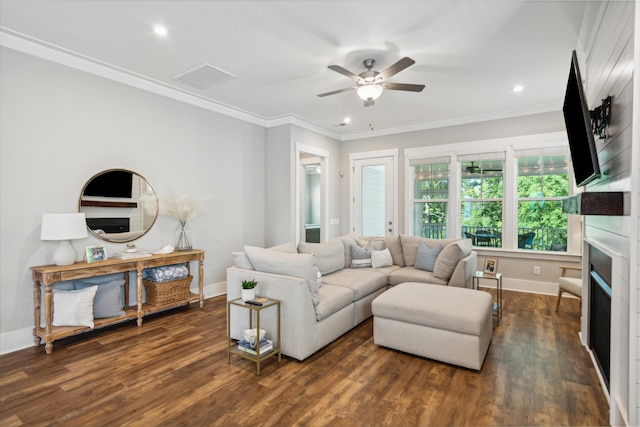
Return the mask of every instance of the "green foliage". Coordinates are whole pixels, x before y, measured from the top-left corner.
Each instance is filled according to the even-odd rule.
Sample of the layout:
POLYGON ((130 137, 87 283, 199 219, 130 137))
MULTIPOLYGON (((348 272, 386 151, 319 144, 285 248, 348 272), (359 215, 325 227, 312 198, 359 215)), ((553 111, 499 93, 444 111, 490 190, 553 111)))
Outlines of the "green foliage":
POLYGON ((259 283, 254 280, 243 280, 242 283, 242 289, 251 289, 255 288, 258 284, 259 283))

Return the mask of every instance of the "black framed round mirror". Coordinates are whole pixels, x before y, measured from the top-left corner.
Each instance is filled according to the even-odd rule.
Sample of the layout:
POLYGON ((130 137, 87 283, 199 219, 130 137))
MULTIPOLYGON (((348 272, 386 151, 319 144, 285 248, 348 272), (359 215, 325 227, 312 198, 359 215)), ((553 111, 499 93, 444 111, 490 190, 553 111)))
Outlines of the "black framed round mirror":
POLYGON ((89 179, 84 186, 80 194, 78 210, 85 213, 88 229, 92 234, 101 239, 113 243, 121 243, 133 241, 148 232, 156 221, 158 213, 158 198, 153 188, 147 180, 136 172, 124 169, 110 169, 98 173, 89 179))

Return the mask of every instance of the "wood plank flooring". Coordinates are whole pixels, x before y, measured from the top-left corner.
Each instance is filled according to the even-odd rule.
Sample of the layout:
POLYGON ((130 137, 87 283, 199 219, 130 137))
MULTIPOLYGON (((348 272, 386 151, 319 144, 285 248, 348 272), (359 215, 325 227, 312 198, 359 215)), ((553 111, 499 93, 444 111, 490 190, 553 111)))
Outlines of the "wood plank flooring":
POLYGON ((497 326, 481 373, 375 346, 371 318, 303 362, 284 357, 280 364, 273 358, 263 365, 261 377, 255 375, 254 364, 236 356, 227 364, 225 296, 207 300, 203 309, 194 306, 146 318, 142 327, 129 323, 55 342, 53 353, 46 356, 43 345, 0 356, 0 426, 54 426, 386 426, 473 425, 608 425, 608 405, 587 352, 579 343, 579 300, 564 298, 559 313, 555 314, 555 297, 504 291, 505 307, 501 326, 497 326))

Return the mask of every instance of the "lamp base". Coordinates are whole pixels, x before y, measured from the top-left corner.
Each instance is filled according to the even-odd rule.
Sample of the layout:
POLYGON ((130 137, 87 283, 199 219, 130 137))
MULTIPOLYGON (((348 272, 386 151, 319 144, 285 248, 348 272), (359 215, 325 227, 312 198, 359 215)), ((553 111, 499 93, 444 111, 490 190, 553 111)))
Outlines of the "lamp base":
POLYGON ((65 266, 74 264, 76 260, 76 252, 70 241, 71 240, 61 240, 58 246, 53 255, 53 260, 56 265, 61 266, 65 266))

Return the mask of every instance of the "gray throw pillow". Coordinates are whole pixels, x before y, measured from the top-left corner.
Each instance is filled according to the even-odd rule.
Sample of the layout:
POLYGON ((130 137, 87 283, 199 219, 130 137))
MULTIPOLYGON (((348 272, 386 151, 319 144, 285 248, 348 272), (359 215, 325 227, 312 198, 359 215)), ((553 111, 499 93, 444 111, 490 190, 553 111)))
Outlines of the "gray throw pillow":
MULTIPOLYGON (((120 279, 98 285, 98 288, 93 301, 93 318, 102 318, 119 317, 125 315, 123 308, 124 304, 123 299, 123 295, 124 279, 120 279)), ((91 282, 86 282, 83 280, 75 283, 75 288, 79 290, 94 286, 91 282)))
POLYGON ((299 253, 314 254, 315 256, 318 268, 321 274, 325 275, 336 271, 341 270, 345 267, 345 262, 344 249, 342 241, 338 239, 333 239, 323 243, 317 243, 299 242, 297 249, 299 253))
POLYGON ((361 248, 360 246, 352 244, 351 247, 352 260, 351 264, 351 268, 357 268, 372 267, 371 255, 372 246, 368 244, 365 248, 361 248))
POLYGON ((468 246, 464 241, 460 240, 449 244, 442 250, 435 263, 433 273, 434 277, 444 280, 449 280, 459 261, 470 254, 472 251, 472 247, 468 246))
POLYGON ((427 247, 426 243, 420 242, 417 250, 416 259, 414 267, 423 270, 433 272, 435 263, 438 256, 442 250, 442 245, 438 244, 432 248, 427 247))

